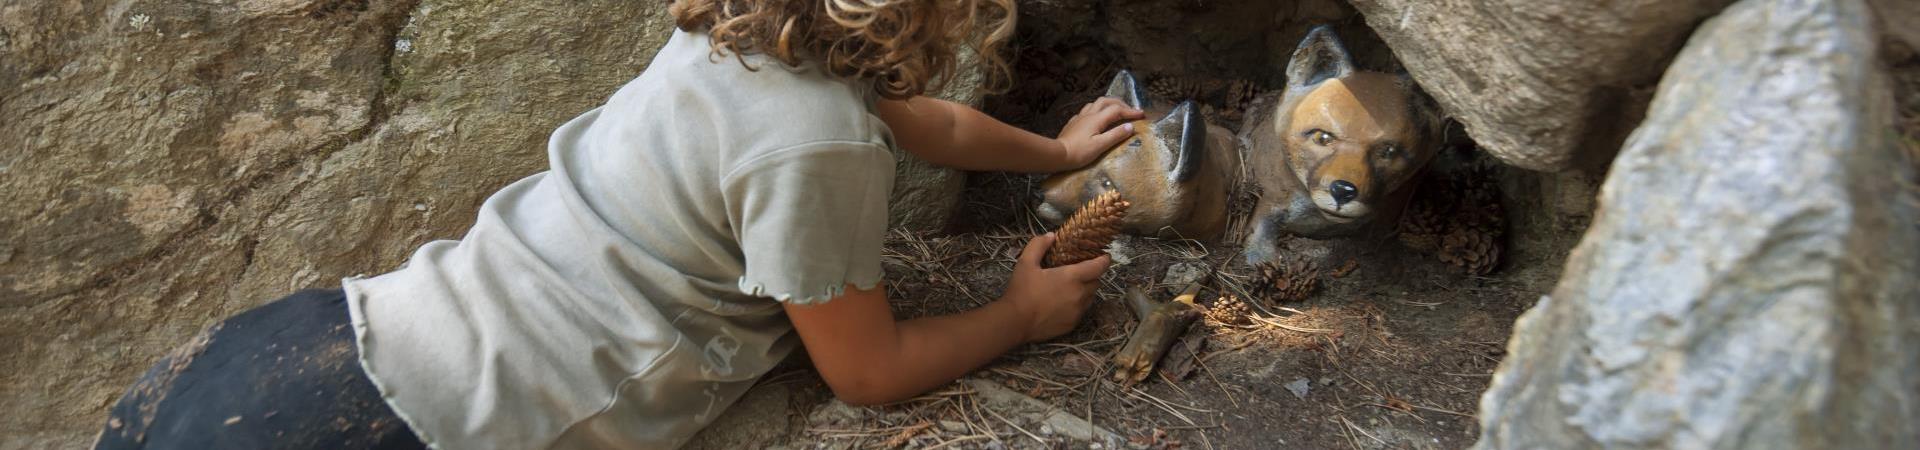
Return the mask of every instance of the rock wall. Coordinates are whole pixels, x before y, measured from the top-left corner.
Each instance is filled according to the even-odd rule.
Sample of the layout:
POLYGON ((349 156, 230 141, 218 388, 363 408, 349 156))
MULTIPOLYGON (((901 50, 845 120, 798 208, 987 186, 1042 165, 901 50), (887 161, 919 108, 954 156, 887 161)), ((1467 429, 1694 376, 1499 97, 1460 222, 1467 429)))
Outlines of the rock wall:
POLYGON ((1645 123, 1632 134, 1603 186, 1595 222, 1566 264, 1565 276, 1551 294, 1519 319, 1508 352, 1481 404, 1481 448, 1912 448, 1920 445, 1920 357, 1909 345, 1920 338, 1920 279, 1920 197, 1911 163, 1888 140, 1892 113, 1887 80, 1876 58, 1871 16, 1861 0, 1743 0, 1699 28, 1662 79, 1645 123))
POLYGON ((1695 23, 1721 9, 1729 0, 1641 0, 1606 2, 1577 0, 1351 0, 1417 80, 1455 120, 1459 120, 1482 147, 1507 164, 1533 170, 1555 171, 1578 167, 1582 162, 1603 164, 1619 143, 1617 129, 1624 130, 1646 103, 1631 91, 1653 83, 1695 23))
POLYGON ((11 349, 0 377, 0 448, 72 448, 86 442, 102 423, 101 413, 133 378, 167 348, 218 319, 299 288, 332 286, 342 276, 390 269, 425 240, 459 237, 482 199, 498 187, 543 168, 545 136, 558 124, 593 105, 641 70, 671 26, 658 4, 612 1, 562 3, 350 0, 226 2, 31 2, 6 6, 0 16, 8 40, 0 59, 0 133, 12 147, 0 156, 0 294, 0 343, 11 349))
MULTIPOLYGON (((218 2, 77 0, 9 3, 0 7, 0 144, 0 302, 0 433, 0 448, 72 448, 87 443, 124 387, 168 348, 217 320, 298 289, 335 286, 342 276, 391 270, 424 241, 460 237, 483 199, 497 188, 545 168, 545 145, 551 129, 600 102, 641 71, 670 34, 671 20, 658 2, 595 0, 572 2, 484 2, 433 0, 250 0, 218 2)), ((959 173, 904 158, 898 201, 950 212, 961 184, 959 173)), ((920 214, 895 216, 896 224, 935 229, 947 219, 920 214)), ((950 88, 949 95, 972 95, 977 76, 950 88)))

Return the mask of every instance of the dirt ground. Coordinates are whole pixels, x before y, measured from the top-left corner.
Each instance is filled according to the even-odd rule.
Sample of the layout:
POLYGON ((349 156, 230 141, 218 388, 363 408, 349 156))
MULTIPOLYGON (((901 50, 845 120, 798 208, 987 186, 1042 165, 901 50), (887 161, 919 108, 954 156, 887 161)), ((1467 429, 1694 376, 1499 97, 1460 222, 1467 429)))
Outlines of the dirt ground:
MULTIPOLYGON (((1132 445, 1156 448, 1460 448, 1471 444, 1479 431, 1472 414, 1502 355, 1512 321, 1549 287, 1558 274, 1557 262, 1527 261, 1511 263, 1486 276, 1475 276, 1388 239, 1331 246, 1329 260, 1350 261, 1325 271, 1316 289, 1304 301, 1284 302, 1252 294, 1261 277, 1241 261, 1238 246, 1127 238, 1116 252, 1124 262, 1109 273, 1099 299, 1080 328, 1062 339, 1018 349, 974 375, 1048 403, 1123 436, 1132 445), (1218 271, 1201 295, 1201 304, 1213 304, 1223 291, 1249 299, 1250 318, 1210 317, 1190 330, 1185 342, 1203 343, 1186 373, 1170 376, 1164 370, 1137 387, 1124 387, 1109 380, 1112 366, 1107 360, 1137 323, 1119 297, 1126 286, 1150 286, 1161 300, 1181 286, 1162 281, 1176 264, 1218 271)), ((818 411, 846 409, 829 401, 830 393, 807 368, 793 368, 768 378, 797 389, 790 413, 802 425, 778 442, 825 444, 830 447, 896 447, 1027 448, 1080 447, 1025 418, 982 407, 964 382, 899 405, 857 412, 853 420, 833 420, 818 411)), ((886 249, 890 290, 898 315, 909 317, 952 312, 975 307, 996 298, 1026 237, 1042 230, 1020 199, 976 199, 971 209, 1016 225, 938 235, 895 234, 886 249)), ((1016 176, 985 176, 974 192, 987 193, 1030 182, 1016 176)))

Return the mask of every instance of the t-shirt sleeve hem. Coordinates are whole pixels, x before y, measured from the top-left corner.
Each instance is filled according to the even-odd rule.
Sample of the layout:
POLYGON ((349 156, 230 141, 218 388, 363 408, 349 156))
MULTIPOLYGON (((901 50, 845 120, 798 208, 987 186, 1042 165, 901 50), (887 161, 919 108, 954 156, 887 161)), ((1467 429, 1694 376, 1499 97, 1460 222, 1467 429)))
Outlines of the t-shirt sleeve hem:
POLYGON ((840 283, 817 283, 817 287, 774 287, 770 289, 765 283, 758 282, 746 277, 741 277, 737 286, 740 291, 748 295, 771 298, 782 303, 801 305, 823 304, 844 294, 849 284, 860 290, 870 290, 878 287, 883 278, 883 274, 876 273, 871 275, 852 276, 840 283))

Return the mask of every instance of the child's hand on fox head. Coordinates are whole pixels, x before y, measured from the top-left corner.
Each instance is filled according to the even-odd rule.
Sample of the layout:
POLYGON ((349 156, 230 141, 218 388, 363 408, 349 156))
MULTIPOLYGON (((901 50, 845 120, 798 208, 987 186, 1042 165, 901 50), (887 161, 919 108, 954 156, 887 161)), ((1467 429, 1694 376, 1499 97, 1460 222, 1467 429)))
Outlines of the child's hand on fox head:
POLYGON ((1118 98, 1102 97, 1083 107, 1062 129, 1057 139, 1064 148, 1066 156, 1072 167, 1081 167, 1092 163, 1107 151, 1119 145, 1134 136, 1133 121, 1145 119, 1145 112, 1128 106, 1118 98))
POLYGON ((1026 334, 1026 342, 1043 341, 1065 334, 1076 326, 1100 286, 1100 277, 1111 264, 1110 257, 1104 255, 1081 263, 1051 268, 1042 268, 1041 261, 1055 240, 1055 234, 1049 233, 1032 239, 1021 253, 1002 298, 1014 304, 1029 321, 1026 334))

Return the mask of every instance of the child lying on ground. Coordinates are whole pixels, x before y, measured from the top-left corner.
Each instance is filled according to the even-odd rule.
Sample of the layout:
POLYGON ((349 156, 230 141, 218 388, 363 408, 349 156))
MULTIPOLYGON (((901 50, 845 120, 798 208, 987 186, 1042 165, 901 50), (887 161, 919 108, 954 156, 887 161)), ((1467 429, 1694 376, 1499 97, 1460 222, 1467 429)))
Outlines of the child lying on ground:
POLYGON ((1054 140, 1017 129, 962 105, 920 96, 955 71, 957 49, 971 45, 996 75, 1006 73, 996 53, 1012 31, 1013 6, 1009 0, 680 0, 670 7, 679 28, 643 73, 598 107, 557 128, 549 144, 550 170, 513 183, 488 198, 462 240, 427 243, 401 269, 375 277, 344 279, 342 289, 301 292, 227 319, 158 363, 114 407, 98 448, 671 448, 682 444, 801 343, 835 396, 854 404, 900 401, 949 382, 1020 344, 1056 337, 1075 327, 1109 262, 1105 258, 1047 270, 1037 263, 1053 238, 1037 236, 1024 248, 1002 298, 977 310, 895 322, 883 293, 881 256, 896 151, 907 151, 933 163, 969 170, 1053 172, 1084 166, 1132 133, 1123 123, 1142 114, 1108 98, 1087 105, 1054 140))

